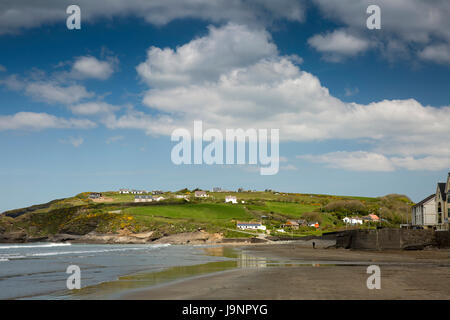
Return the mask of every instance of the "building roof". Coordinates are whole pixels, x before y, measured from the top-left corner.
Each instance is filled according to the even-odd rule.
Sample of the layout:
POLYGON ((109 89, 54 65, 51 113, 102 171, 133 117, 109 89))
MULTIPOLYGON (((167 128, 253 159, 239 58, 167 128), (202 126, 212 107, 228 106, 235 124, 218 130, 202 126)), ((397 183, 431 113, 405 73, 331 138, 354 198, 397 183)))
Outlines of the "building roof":
POLYGON ((446 198, 445 190, 446 186, 446 183, 438 183, 438 188, 442 196, 442 198, 445 202, 446 198))
POLYGON ((431 195, 427 197, 421 201, 415 204, 413 207, 417 207, 422 205, 424 204, 436 196, 435 194, 431 194, 431 195))

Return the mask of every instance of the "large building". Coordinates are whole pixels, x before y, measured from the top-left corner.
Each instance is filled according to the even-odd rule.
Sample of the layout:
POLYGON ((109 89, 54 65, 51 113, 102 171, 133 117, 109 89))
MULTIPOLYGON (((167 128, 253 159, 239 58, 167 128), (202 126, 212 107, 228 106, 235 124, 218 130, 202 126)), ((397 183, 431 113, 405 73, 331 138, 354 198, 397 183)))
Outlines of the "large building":
POLYGON ((412 225, 440 230, 449 230, 450 202, 450 172, 445 183, 439 182, 437 185, 436 193, 429 196, 412 207, 412 225))

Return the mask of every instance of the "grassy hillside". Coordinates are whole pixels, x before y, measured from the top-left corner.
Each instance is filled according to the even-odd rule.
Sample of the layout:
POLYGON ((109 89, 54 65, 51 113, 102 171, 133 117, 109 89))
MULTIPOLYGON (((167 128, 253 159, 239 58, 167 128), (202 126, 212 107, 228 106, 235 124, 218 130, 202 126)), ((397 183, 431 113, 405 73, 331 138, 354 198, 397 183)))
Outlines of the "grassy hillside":
MULTIPOLYGON (((206 199, 193 198, 192 193, 185 193, 191 196, 190 201, 174 198, 174 193, 167 193, 163 195, 167 200, 149 203, 134 203, 134 195, 121 195, 116 192, 103 192, 103 199, 96 201, 88 199, 89 193, 83 193, 71 198, 57 200, 41 205, 4 212, 0 217, 0 233, 17 232, 25 232, 31 237, 41 237, 61 233, 82 235, 94 231, 101 233, 115 233, 126 230, 134 233, 148 231, 152 231, 161 236, 202 229, 209 232, 220 232, 226 237, 248 237, 252 234, 239 232, 236 228, 236 221, 262 221, 274 235, 288 219, 302 219, 312 222, 319 222, 320 227, 317 231, 314 227, 302 227, 298 230, 288 230, 290 235, 299 236, 337 230, 346 228, 341 219, 345 216, 363 216, 373 212, 386 220, 384 224, 393 227, 406 221, 412 202, 404 195, 389 195, 377 198, 267 192, 209 193, 210 197, 206 199), (239 204, 225 204, 224 200, 226 195, 236 195, 239 204)), ((363 228, 372 228, 376 225, 364 224, 363 228)))

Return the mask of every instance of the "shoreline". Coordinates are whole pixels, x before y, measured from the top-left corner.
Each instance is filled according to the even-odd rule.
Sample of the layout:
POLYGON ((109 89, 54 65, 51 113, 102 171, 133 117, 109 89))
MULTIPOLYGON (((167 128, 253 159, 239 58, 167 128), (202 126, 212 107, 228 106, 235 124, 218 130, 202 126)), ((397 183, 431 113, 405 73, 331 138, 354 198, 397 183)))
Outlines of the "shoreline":
POLYGON ((240 262, 236 268, 203 274, 199 276, 182 278, 169 282, 120 294, 119 299, 145 300, 149 299, 176 300, 184 299, 203 300, 211 300, 294 299, 446 299, 450 299, 450 276, 447 272, 450 266, 450 249, 435 249, 419 251, 401 251, 397 250, 379 251, 361 251, 342 249, 315 249, 302 247, 294 244, 260 244, 262 245, 241 246, 240 262), (382 290, 369 290, 366 285, 367 277, 367 266, 375 264, 381 267, 382 290), (421 274, 419 279, 414 275, 421 274))

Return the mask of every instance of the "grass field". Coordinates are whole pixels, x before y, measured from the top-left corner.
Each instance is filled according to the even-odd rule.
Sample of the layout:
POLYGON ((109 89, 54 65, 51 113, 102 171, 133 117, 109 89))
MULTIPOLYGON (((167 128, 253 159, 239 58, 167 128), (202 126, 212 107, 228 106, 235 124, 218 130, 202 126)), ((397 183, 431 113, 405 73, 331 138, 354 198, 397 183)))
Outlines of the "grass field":
POLYGON ((378 198, 304 194, 273 192, 234 192, 208 193, 211 197, 204 199, 195 198, 190 191, 190 202, 174 198, 174 193, 167 192, 163 195, 167 200, 155 203, 134 203, 134 195, 128 194, 124 195, 117 192, 107 191, 102 193, 105 198, 114 200, 110 202, 96 203, 88 199, 89 191, 70 198, 55 200, 46 204, 8 211, 8 215, 0 216, 0 232, 23 230, 34 236, 72 232, 81 233, 93 231, 114 233, 124 229, 134 232, 151 230, 161 234, 171 234, 194 231, 201 229, 211 232, 221 232, 226 237, 245 237, 250 236, 236 230, 236 221, 262 221, 274 234, 289 219, 306 219, 309 223, 317 221, 320 225, 320 231, 310 227, 302 227, 298 230, 288 232, 297 235, 306 235, 326 231, 333 231, 345 227, 342 221, 342 216, 363 216, 371 212, 378 212, 394 226, 402 222, 410 211, 411 202, 407 197, 399 195, 390 195, 378 198), (223 199, 228 195, 237 196, 238 204, 226 204, 223 199))

